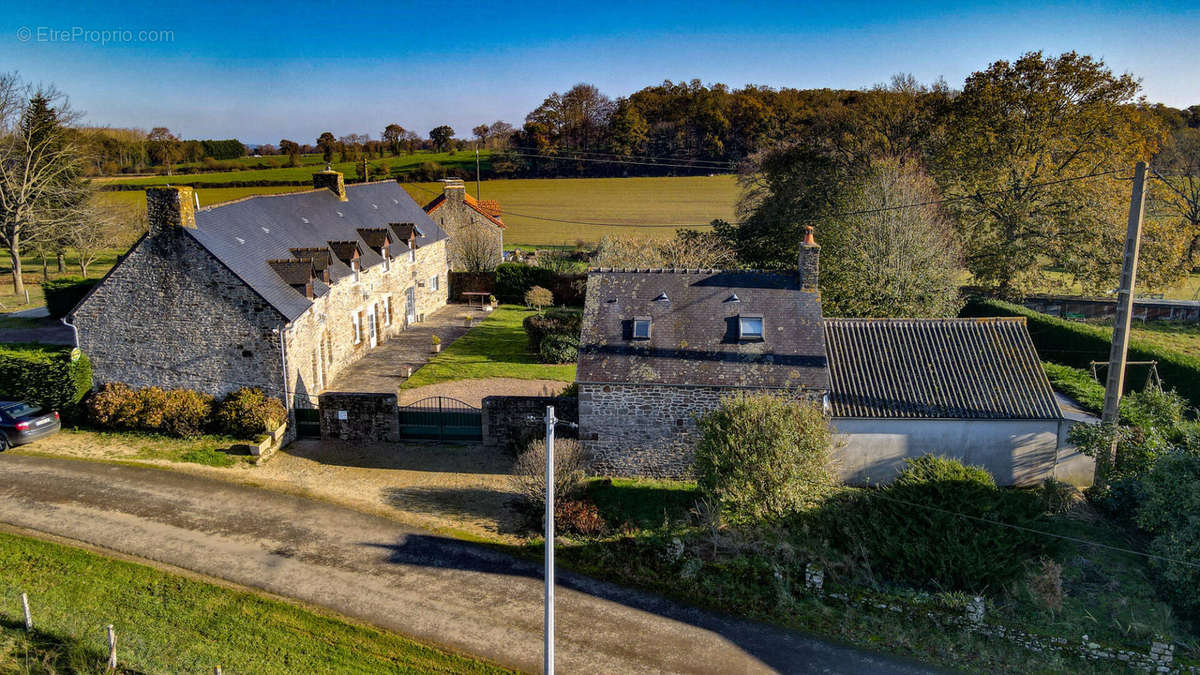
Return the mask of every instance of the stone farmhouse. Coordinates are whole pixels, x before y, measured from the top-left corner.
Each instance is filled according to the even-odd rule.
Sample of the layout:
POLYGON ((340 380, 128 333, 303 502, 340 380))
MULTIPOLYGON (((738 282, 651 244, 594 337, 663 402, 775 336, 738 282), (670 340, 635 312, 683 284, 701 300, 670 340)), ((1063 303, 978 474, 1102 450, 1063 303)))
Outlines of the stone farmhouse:
POLYGON ((200 208, 191 187, 154 187, 147 191, 149 231, 67 317, 77 327, 79 345, 93 360, 95 381, 199 390, 218 396, 244 386, 255 386, 286 401, 289 408, 316 406, 316 397, 341 370, 378 344, 447 303, 447 234, 393 181, 346 186, 341 173, 328 170, 313 174, 313 191, 250 198, 219 206, 200 208))
MULTIPOLYGON (((462 179, 448 179, 443 182, 443 193, 424 206, 424 211, 445 231, 452 241, 464 246, 477 246, 491 248, 494 253, 494 261, 499 264, 503 255, 503 233, 505 226, 502 220, 499 202, 492 200, 478 200, 468 194, 462 179)), ((456 259, 456 246, 452 244, 448 250, 451 269, 464 269, 462 261, 456 259)))
POLYGON ((1092 463, 1065 443, 1067 419, 1044 374, 1023 319, 823 319, 818 289, 819 249, 809 227, 794 273, 699 270, 594 270, 589 273, 578 369, 580 438, 592 456, 594 470, 602 474, 683 477, 690 469, 696 416, 715 407, 722 397, 738 391, 768 391, 820 401, 831 415, 838 442, 833 455, 845 482, 863 484, 891 480, 906 459, 933 452, 987 467, 1001 484, 1029 484, 1052 478, 1085 484, 1091 479, 1092 463))

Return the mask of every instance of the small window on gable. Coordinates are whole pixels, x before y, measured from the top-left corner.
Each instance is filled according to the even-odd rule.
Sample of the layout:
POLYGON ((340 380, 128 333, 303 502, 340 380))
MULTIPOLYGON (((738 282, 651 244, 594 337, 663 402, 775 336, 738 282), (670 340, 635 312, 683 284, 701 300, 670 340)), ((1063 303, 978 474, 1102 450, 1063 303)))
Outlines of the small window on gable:
POLYGON ((763 325, 763 317, 760 315, 741 315, 738 317, 739 323, 739 339, 744 340, 760 340, 764 338, 763 325))
POLYGON ((634 317, 633 323, 632 338, 638 340, 651 338, 651 321, 650 317, 634 317))

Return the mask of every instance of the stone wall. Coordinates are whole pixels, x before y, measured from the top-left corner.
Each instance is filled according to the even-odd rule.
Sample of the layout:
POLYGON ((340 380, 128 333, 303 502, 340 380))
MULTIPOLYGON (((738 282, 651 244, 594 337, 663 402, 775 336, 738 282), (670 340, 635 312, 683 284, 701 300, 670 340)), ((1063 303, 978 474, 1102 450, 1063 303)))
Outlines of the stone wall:
POLYGON ((593 472, 604 475, 630 475, 676 479, 691 476, 697 415, 714 409, 729 390, 717 387, 651 385, 579 384, 580 439, 592 458, 593 472))
POLYGON ((195 241, 183 228, 167 226, 156 235, 144 237, 75 310, 70 320, 78 327, 80 347, 92 360, 96 384, 118 381, 137 387, 189 388, 219 397, 243 386, 254 386, 283 399, 280 337, 275 331, 283 328, 286 319, 195 241))
MULTIPOLYGON (((465 187, 460 184, 448 184, 444 189, 445 200, 430 216, 452 239, 466 228, 478 228, 480 233, 494 243, 496 263, 502 261, 503 243, 503 230, 486 217, 466 203, 465 187)), ((459 268, 451 255, 450 266, 455 269, 459 268)))
POLYGON ((396 394, 327 392, 319 395, 321 435, 325 440, 398 442, 400 437, 396 394))
MULTIPOLYGON (((579 399, 571 397, 504 396, 492 396, 483 398, 482 409, 483 442, 486 446, 518 453, 528 438, 544 436, 544 420, 546 406, 555 406, 555 415, 558 419, 575 423, 579 422, 579 399), (529 416, 536 416, 539 421, 530 423, 529 416)), ((568 438, 578 437, 576 431, 564 425, 557 428, 556 434, 568 438)))

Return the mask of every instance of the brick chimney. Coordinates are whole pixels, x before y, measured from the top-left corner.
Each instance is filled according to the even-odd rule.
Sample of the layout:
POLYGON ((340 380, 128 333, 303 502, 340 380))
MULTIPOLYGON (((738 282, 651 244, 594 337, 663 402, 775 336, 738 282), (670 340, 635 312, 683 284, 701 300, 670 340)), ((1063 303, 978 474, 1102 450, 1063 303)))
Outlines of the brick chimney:
POLYGON ((464 202, 466 193, 464 181, 457 179, 447 179, 444 184, 444 194, 447 201, 453 200, 459 202, 464 202))
POLYGON ((799 247, 797 275, 800 285, 803 290, 816 292, 818 290, 820 246, 815 242, 812 226, 805 226, 804 235, 799 247))
POLYGON ((340 201, 348 201, 344 181, 344 177, 342 173, 334 171, 327 165, 324 171, 313 173, 313 183, 314 189, 326 188, 333 192, 338 197, 340 201))
POLYGON ((196 198, 193 188, 188 186, 163 186, 146 189, 147 213, 149 234, 153 236, 173 228, 196 228, 195 219, 196 198))

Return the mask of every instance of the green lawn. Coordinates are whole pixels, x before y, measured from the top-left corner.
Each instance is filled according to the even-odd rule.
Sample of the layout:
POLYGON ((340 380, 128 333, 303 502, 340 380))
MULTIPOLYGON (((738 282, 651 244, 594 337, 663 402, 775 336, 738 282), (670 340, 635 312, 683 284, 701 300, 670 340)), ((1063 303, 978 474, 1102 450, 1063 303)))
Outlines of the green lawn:
MULTIPOLYGON (((28 252, 21 257, 23 273, 29 295, 30 302, 26 305, 24 296, 13 295, 12 282, 12 269, 7 256, 0 257, 0 313, 23 310, 43 306, 45 301, 41 285, 43 278, 42 260, 28 252)), ((125 252, 112 249, 103 252, 88 268, 88 278, 102 278, 115 263, 118 255, 125 252)), ((58 274, 56 260, 50 259, 48 263, 49 275, 51 279, 67 276, 80 276, 80 269, 77 263, 79 257, 69 249, 65 257, 66 271, 58 274)))
POLYGON ((406 389, 454 380, 492 378, 540 379, 574 382, 576 369, 575 364, 551 365, 538 363, 536 357, 527 351, 527 338, 522 326, 523 319, 534 312, 521 306, 501 305, 486 319, 461 338, 451 344, 403 383, 401 388, 406 389))
POLYGON ((486 664, 420 644, 400 636, 241 591, 232 590, 61 545, 0 533, 0 672, 99 672, 107 651, 103 626, 113 623, 118 640, 118 657, 124 669, 135 672, 211 672, 219 664, 227 673, 366 673, 505 672, 486 664), (28 592, 36 630, 32 640, 24 638, 19 593, 28 592), (35 665, 43 659, 58 666, 52 669, 35 665))

